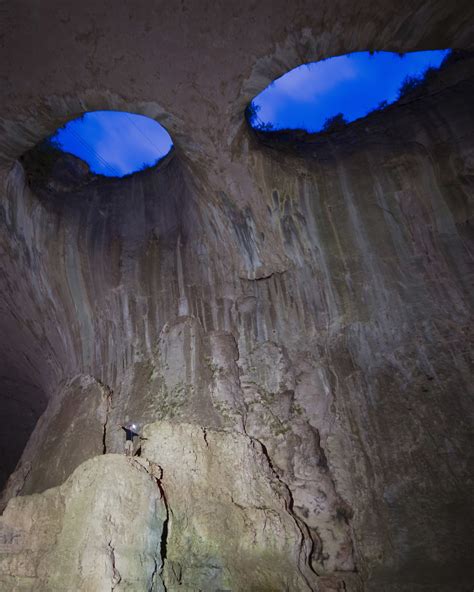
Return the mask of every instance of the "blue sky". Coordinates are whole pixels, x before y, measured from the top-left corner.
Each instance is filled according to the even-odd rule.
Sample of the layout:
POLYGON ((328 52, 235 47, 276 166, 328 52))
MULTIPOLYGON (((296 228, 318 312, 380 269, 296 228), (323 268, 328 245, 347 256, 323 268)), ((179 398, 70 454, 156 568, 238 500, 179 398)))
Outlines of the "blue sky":
POLYGON ((389 52, 378 52, 371 55, 367 51, 349 54, 297 67, 276 80, 254 98, 253 103, 260 107, 258 118, 261 123, 271 123, 275 129, 298 128, 319 132, 326 118, 342 112, 348 121, 352 121, 363 116, 382 101, 394 102, 397 98, 398 91, 405 77, 422 74, 429 66, 438 67, 450 49, 407 53, 403 56, 389 52))
POLYGON ((143 165, 152 166, 161 158, 167 154, 172 146, 172 141, 167 131, 157 122, 145 116, 123 112, 111 111, 96 111, 87 113, 81 118, 69 122, 61 128, 52 136, 53 140, 59 142, 61 148, 66 152, 71 153, 87 162, 93 172, 106 176, 119 177, 135 172, 141 169, 143 165))

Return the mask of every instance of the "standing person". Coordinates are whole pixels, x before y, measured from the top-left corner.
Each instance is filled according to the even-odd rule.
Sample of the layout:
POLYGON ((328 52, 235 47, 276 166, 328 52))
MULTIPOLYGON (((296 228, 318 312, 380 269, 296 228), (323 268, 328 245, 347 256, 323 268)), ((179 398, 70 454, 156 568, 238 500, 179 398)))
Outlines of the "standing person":
POLYGON ((134 456, 134 439, 140 437, 137 431, 137 425, 133 423, 129 423, 120 426, 125 432, 125 436, 126 438, 125 443, 125 447, 124 451, 126 456, 134 456))

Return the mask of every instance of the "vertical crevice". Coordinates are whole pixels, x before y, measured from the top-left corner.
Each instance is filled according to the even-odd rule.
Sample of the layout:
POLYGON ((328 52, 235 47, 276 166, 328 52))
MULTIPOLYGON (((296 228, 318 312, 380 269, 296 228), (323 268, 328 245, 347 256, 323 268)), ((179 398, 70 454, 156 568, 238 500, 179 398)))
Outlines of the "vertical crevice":
POLYGON ((154 567, 151 578, 150 587, 148 592, 153 592, 155 588, 156 579, 160 574, 164 592, 168 592, 164 577, 165 565, 167 558, 167 548, 169 532, 170 516, 170 511, 167 499, 161 482, 162 474, 162 468, 158 465, 146 459, 133 457, 128 460, 139 470, 143 470, 150 475, 155 482, 159 490, 161 498, 163 502, 165 510, 165 517, 163 521, 160 543, 161 573, 158 569, 158 562, 154 559, 154 567))
POLYGON ((160 547, 161 553, 162 562, 163 566, 167 557, 167 545, 168 541, 169 521, 169 509, 166 497, 161 483, 157 479, 157 485, 160 491, 160 493, 164 503, 166 511, 166 517, 163 523, 163 527, 160 547))
POLYGON ((101 381, 97 380, 101 387, 102 388, 103 396, 105 396, 105 415, 103 424, 102 441, 102 454, 107 454, 107 430, 108 426, 109 414, 111 410, 112 404, 112 394, 113 392, 111 388, 103 383, 101 381))
MULTIPOLYGON (((170 510, 164 490, 160 480, 157 476, 154 475, 155 480, 165 507, 166 514, 165 519, 163 523, 160 545, 161 565, 161 569, 162 581, 164 592, 167 592, 167 588, 164 576, 165 570, 165 563, 167 559, 167 550, 169 531, 170 510)), ((155 568, 154 578, 156 578, 157 572, 155 568)), ((160 471, 162 470, 160 466, 160 471)))
POLYGON ((288 485, 281 479, 272 462, 266 446, 259 440, 246 434, 252 440, 258 443, 265 458, 275 478, 281 486, 286 494, 283 498, 285 503, 285 508, 294 521, 301 536, 299 552, 299 570, 309 589, 315 590, 307 575, 304 568, 307 568, 311 574, 319 575, 312 566, 310 559, 314 549, 314 542, 310 534, 308 526, 294 513, 294 499, 291 491, 288 485))
POLYGON ((113 592, 118 584, 121 582, 121 575, 118 570, 116 566, 115 555, 115 550, 112 545, 112 541, 109 541, 107 545, 110 559, 111 563, 112 571, 111 592, 113 592))

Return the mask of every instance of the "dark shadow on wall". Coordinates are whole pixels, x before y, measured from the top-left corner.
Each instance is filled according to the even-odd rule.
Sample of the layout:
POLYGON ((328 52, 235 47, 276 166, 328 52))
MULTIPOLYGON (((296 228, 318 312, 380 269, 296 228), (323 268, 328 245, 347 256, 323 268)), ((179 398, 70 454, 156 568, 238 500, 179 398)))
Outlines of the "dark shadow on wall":
POLYGON ((1 419, 0 440, 0 491, 3 487, 9 476, 13 471, 36 424, 46 407, 47 399, 41 388, 29 382, 25 379, 4 368, 0 372, 0 415, 1 419))

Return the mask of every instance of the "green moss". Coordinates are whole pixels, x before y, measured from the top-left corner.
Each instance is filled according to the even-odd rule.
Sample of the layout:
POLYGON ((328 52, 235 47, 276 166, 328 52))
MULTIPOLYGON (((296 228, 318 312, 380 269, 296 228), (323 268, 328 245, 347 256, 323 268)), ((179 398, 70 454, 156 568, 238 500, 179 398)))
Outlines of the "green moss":
POLYGON ((154 367, 153 366, 150 370, 150 372, 148 378, 148 382, 152 382, 157 378, 159 374, 157 369, 154 367))
POLYGON ((293 403, 292 406, 292 410, 293 414, 301 416, 304 413, 302 407, 297 403, 293 403))
POLYGON ((155 393, 154 389, 150 389, 149 399, 153 401, 152 405, 154 417, 162 419, 172 419, 180 416, 183 408, 188 398, 188 390, 185 384, 180 383, 170 390, 167 387, 163 377, 154 370, 155 375, 154 378, 159 382, 159 388, 155 393))
POLYGON ((213 406, 219 414, 223 419, 231 421, 235 419, 236 415, 238 415, 235 410, 223 402, 214 400, 212 402, 213 406))
POLYGON ((218 375, 220 371, 220 367, 212 361, 214 359, 208 356, 204 356, 204 361, 207 366, 210 370, 213 376, 214 376, 218 375))
POLYGON ((260 399, 263 403, 267 404, 271 404, 274 400, 274 395, 264 390, 262 394, 260 394, 260 399))

